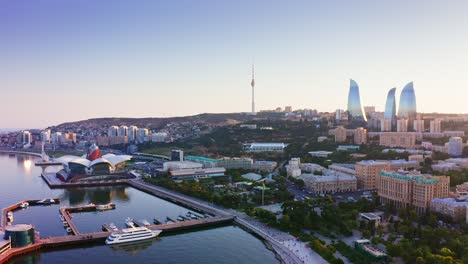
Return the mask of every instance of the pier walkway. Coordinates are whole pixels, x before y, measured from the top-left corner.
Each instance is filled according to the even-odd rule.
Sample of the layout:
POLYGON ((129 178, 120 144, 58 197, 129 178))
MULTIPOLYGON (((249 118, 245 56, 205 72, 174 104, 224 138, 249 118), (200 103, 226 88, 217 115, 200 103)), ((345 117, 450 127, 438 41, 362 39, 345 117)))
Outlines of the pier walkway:
MULTIPOLYGON (((280 241, 259 226, 255 226, 245 219, 243 215, 233 210, 228 210, 198 199, 147 183, 140 179, 133 179, 128 181, 128 184, 133 187, 147 192, 159 197, 166 199, 169 197, 176 199, 182 203, 190 203, 197 207, 213 214, 233 217, 235 222, 242 227, 259 236, 272 246, 276 252, 286 264, 295 264, 306 263, 300 259, 297 255, 280 241)), ((311 259, 312 263, 328 263, 323 258, 311 250, 314 254, 314 259, 311 259)), ((278 230, 279 234, 283 232, 278 230)))

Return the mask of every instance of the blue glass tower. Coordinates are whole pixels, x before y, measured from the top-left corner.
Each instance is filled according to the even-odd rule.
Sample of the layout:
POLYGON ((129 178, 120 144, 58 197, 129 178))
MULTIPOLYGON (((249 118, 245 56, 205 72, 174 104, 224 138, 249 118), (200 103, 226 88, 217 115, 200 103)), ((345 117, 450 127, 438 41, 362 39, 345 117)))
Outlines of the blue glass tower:
POLYGON ((402 119, 403 118, 409 119, 410 121, 415 119, 416 117, 416 98, 414 89, 413 84, 413 82, 410 82, 404 87, 400 96, 400 100, 398 112, 398 118, 402 119))
POLYGON ((348 105, 347 109, 350 115, 351 119, 367 121, 361 102, 358 84, 353 80, 351 78, 350 82, 350 86, 348 98, 348 105))
POLYGON ((393 89, 390 89, 387 95, 386 103, 385 106, 384 119, 389 119, 394 120, 396 117, 396 100, 395 96, 396 88, 391 88, 393 89))

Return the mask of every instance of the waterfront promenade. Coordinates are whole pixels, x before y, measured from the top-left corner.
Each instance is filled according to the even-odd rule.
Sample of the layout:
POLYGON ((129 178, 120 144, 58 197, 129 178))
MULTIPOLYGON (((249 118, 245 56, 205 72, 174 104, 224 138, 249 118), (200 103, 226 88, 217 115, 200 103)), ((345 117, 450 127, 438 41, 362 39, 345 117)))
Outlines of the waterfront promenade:
POLYGON ((149 184, 140 179, 132 179, 127 182, 132 187, 152 193, 157 196, 167 199, 169 197, 183 203, 188 203, 206 211, 214 213, 214 214, 227 216, 228 215, 235 216, 234 220, 237 224, 264 239, 275 251, 284 263, 290 264, 313 263, 323 264, 328 263, 319 255, 310 249, 305 247, 305 243, 299 241, 295 244, 290 244, 290 242, 294 237, 279 230, 270 228, 242 213, 232 210, 228 210, 202 200, 166 189, 155 185, 149 184))

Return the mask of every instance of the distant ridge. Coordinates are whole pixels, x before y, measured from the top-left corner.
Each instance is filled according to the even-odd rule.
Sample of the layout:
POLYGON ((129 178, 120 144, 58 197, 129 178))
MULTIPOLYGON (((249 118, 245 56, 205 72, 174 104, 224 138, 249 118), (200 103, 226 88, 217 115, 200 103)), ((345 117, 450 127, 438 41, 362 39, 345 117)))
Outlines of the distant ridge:
POLYGON ((94 118, 85 120, 63 123, 56 126, 56 128, 87 125, 90 126, 97 126, 126 125, 128 126, 133 125, 150 129, 159 129, 172 122, 184 122, 205 123, 214 126, 220 126, 233 125, 251 120, 257 120, 280 117, 280 115, 273 113, 267 113, 254 116, 249 113, 204 113, 199 115, 176 117, 148 117, 138 118, 116 117, 112 117, 94 118))

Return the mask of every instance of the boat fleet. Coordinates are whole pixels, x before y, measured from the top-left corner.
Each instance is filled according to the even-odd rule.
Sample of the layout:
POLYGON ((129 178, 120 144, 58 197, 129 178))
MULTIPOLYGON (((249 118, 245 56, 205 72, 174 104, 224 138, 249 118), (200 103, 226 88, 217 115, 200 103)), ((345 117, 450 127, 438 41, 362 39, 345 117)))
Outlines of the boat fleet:
MULTIPOLYGON (((103 230, 112 232, 106 239, 105 243, 109 245, 144 240, 156 237, 163 231, 161 230, 152 230, 148 228, 151 224, 145 219, 141 220, 135 220, 131 218, 126 218, 124 222, 126 227, 125 229, 119 230, 114 223, 103 224, 103 230)), ((168 224, 185 221, 201 219, 211 217, 206 214, 199 215, 189 211, 184 215, 180 215, 175 219, 169 218, 171 217, 166 217, 166 221, 162 221, 156 218, 154 220, 154 224, 158 225, 161 224, 168 224)))
POLYGON ((191 220, 195 220, 203 218, 208 218, 211 216, 207 214, 204 214, 200 215, 189 211, 184 215, 180 215, 175 219, 174 219, 170 217, 166 217, 166 220, 164 221, 157 218, 154 218, 153 221, 155 225, 164 224, 172 224, 178 222, 186 221, 191 220))

